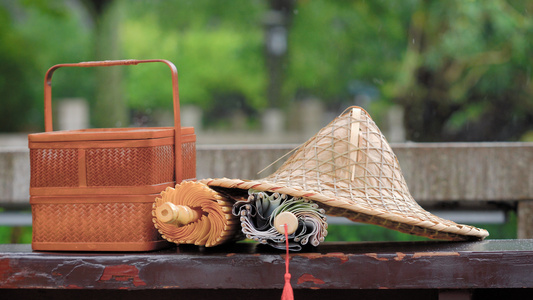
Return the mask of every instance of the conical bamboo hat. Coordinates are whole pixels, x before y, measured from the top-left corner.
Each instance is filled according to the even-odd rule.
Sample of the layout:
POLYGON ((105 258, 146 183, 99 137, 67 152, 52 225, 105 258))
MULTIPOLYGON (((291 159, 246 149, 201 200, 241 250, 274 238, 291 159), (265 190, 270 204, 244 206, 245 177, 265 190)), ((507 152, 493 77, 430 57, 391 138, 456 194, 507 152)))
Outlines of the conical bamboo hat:
POLYGON ((346 217, 353 221, 374 224, 406 233, 437 239, 452 240, 480 240, 489 235, 486 230, 467 225, 462 225, 436 216, 425 210, 414 200, 409 191, 396 156, 380 130, 365 110, 358 107, 350 107, 343 113, 296 150, 278 170, 266 178, 252 181, 222 178, 201 180, 205 184, 214 187, 249 189, 282 193, 314 200, 330 215, 346 217))

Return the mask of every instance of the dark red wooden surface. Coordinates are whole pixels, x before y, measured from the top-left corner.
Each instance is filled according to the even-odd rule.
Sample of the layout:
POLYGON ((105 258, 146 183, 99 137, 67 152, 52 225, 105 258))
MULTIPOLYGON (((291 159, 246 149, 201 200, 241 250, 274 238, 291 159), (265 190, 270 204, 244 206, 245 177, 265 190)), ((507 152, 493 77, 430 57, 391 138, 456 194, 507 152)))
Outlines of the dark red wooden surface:
MULTIPOLYGON (((266 246, 245 243, 213 248, 199 248, 195 246, 182 246, 155 252, 131 253, 114 253, 32 252, 30 245, 0 245, 0 293, 36 296, 37 291, 58 298, 60 294, 73 296, 78 290, 85 290, 84 296, 95 295, 103 291, 108 295, 125 291, 136 292, 129 295, 145 295, 149 289, 155 295, 172 291, 175 295, 192 293, 196 295, 218 295, 220 299, 234 297, 235 292, 243 297, 252 291, 258 292, 255 299, 280 294, 283 287, 284 261, 284 251, 278 251, 266 246)), ((481 293, 497 294, 499 289, 508 295, 511 289, 525 294, 533 289, 533 240, 489 240, 478 242, 441 242, 325 243, 316 248, 290 254, 290 269, 295 295, 311 295, 327 297, 353 295, 363 295, 377 291, 382 295, 390 295, 400 300, 405 293, 411 295, 410 299, 418 299, 412 295, 420 294, 424 300, 437 291, 462 291, 471 296, 478 288, 481 293)))

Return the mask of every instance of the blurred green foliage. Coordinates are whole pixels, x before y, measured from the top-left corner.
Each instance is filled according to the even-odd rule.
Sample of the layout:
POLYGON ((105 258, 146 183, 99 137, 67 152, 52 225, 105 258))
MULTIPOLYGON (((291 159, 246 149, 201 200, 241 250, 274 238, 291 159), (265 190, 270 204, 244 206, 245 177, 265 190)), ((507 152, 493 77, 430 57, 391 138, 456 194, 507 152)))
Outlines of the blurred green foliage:
POLYGON ((0 226, 0 244, 6 244, 10 243, 21 244, 27 244, 31 243, 32 239, 32 227, 30 226, 20 227, 0 226))
MULTIPOLYGON (((529 140, 533 129, 533 109, 531 75, 533 64, 533 3, 526 0, 450 1, 409 0, 398 2, 385 1, 296 1, 288 25, 288 52, 283 64, 282 98, 279 102, 285 110, 291 102, 308 97, 320 98, 329 110, 338 111, 356 102, 356 96, 370 92, 371 103, 361 103, 379 120, 392 104, 405 107, 408 139, 415 141, 529 140)), ((269 77, 265 56, 265 17, 270 8, 269 2, 260 0, 216 1, 209 0, 137 1, 114 0, 113 18, 119 19, 117 48, 124 58, 164 58, 175 62, 180 73, 180 96, 182 103, 199 105, 208 117, 227 116, 237 108, 254 117, 269 106, 266 95, 269 77)), ((96 49, 98 16, 88 0, 67 1, 3 0, 0 4, 0 92, 4 100, 0 118, 0 132, 42 129, 42 78, 47 68, 57 63, 92 60, 115 56, 108 48, 96 49)), ((164 66, 126 67, 121 89, 127 100, 125 109, 145 111, 170 108, 171 91, 164 66)), ((54 79, 54 98, 82 96, 95 103, 94 71, 62 71, 54 79)))
MULTIPOLYGON (((90 30, 83 26, 79 11, 70 9, 58 1, 28 1, 0 1, 0 93, 2 97, 2 107, 0 111, 0 132, 21 131, 37 131, 43 127, 43 80, 46 70, 54 64, 87 60, 89 56, 90 30)), ((72 76, 68 77, 59 75, 53 81, 62 88, 54 90, 54 97, 60 97, 79 96, 88 97, 91 85, 87 76, 72 76)))
POLYGON ((530 41, 533 33, 532 2, 528 1, 422 1, 413 9, 409 29, 408 46, 394 88, 390 90, 392 98, 406 109, 407 115, 420 117, 405 118, 409 138, 418 141, 460 141, 520 140, 526 131, 531 130, 533 121, 533 109, 531 83, 531 70, 533 45, 530 41))
MULTIPOLYGON (((419 241, 430 240, 430 239, 418 236, 406 234, 385 228, 374 225, 361 224, 353 225, 341 225, 333 224, 328 226, 328 236, 326 237, 326 241, 419 241)), ((506 222, 501 224, 470 224, 478 227, 483 228, 489 231, 489 239, 517 239, 516 214, 513 212, 508 212, 508 218, 506 222)))
MULTIPOLYGON (((176 2, 151 3, 151 9, 146 13, 146 2, 138 2, 128 8, 132 16, 123 25, 124 56, 141 59, 154 58, 166 58, 177 64, 180 77, 180 98, 183 104, 195 104, 207 110, 219 96, 226 94, 242 94, 247 100, 249 105, 257 108, 265 106, 264 91, 265 73, 262 57, 262 39, 260 23, 260 13, 265 8, 250 1, 236 1, 228 2, 223 5, 213 5, 211 1, 196 1, 187 5, 187 10, 176 2), (194 19, 189 15, 191 11, 202 11, 207 14, 194 19), (240 18, 238 14, 245 11, 248 18, 240 18), (178 20, 173 24, 172 20, 178 20)), ((170 89, 153 89, 154 83, 168 81, 169 76, 168 72, 153 72, 157 65, 139 70, 130 70, 128 78, 127 94, 132 108, 141 109, 163 107, 168 108, 172 107, 170 89)))
POLYGON ((405 49, 407 34, 406 30, 409 13, 415 6, 416 1, 390 2, 392 1, 339 1, 335 2, 317 1, 301 2, 296 11, 290 36, 288 76, 285 86, 286 97, 291 98, 298 94, 317 96, 330 102, 330 106, 353 101, 354 94, 350 95, 350 85, 356 80, 381 88, 384 83, 393 81, 397 73, 397 65, 402 59, 405 49))

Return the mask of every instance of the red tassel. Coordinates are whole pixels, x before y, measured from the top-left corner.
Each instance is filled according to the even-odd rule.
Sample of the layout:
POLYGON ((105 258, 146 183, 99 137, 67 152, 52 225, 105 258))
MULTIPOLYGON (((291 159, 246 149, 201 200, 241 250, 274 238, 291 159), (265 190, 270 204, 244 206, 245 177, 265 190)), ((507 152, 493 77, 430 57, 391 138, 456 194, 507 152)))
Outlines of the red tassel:
POLYGON ((291 277, 291 275, 289 272, 289 252, 288 231, 288 225, 284 224, 286 243, 286 254, 285 263, 286 271, 284 276, 285 282, 284 288, 282 293, 281 300, 294 300, 293 291, 290 281, 291 277))
POLYGON ((281 298, 281 300, 294 300, 293 291, 292 287, 290 283, 291 275, 290 273, 286 273, 284 277, 285 277, 285 283, 283 291, 281 298))

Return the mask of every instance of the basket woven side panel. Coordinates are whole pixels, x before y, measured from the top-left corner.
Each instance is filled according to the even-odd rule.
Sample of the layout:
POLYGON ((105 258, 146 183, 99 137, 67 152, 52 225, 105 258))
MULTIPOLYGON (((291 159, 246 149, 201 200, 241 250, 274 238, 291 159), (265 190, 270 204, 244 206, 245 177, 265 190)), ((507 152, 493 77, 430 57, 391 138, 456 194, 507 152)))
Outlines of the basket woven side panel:
POLYGON ((170 145, 163 146, 134 148, 101 148, 87 149, 86 153, 87 173, 87 186, 137 186, 157 184, 165 182, 170 182, 174 180, 174 147, 170 145))
POLYGON ((30 183, 31 187, 74 187, 78 185, 78 149, 31 149, 30 152, 31 176, 30 183))
POLYGON ((154 227, 151 218, 152 203, 80 203, 50 204, 44 204, 32 205, 33 223, 33 242, 42 242, 73 243, 102 242, 113 243, 122 242, 147 242, 161 240, 157 231, 154 227))
POLYGON ((182 144, 182 164, 183 180, 196 180, 196 146, 195 142, 188 142, 182 144))

